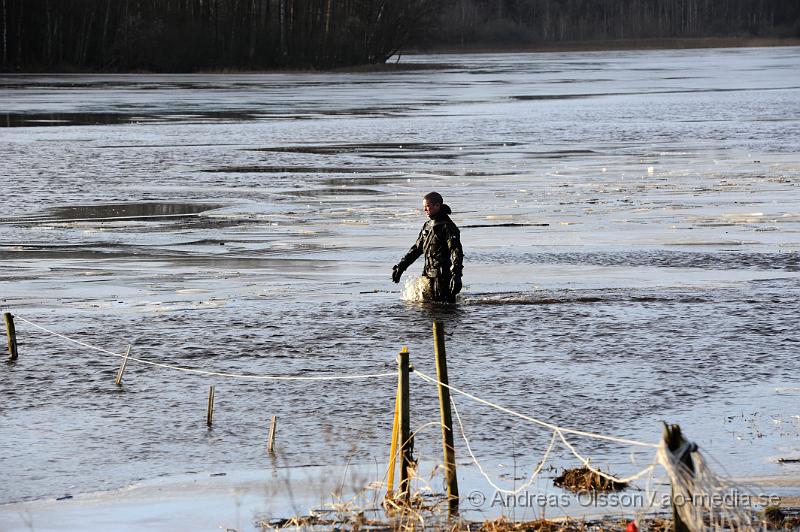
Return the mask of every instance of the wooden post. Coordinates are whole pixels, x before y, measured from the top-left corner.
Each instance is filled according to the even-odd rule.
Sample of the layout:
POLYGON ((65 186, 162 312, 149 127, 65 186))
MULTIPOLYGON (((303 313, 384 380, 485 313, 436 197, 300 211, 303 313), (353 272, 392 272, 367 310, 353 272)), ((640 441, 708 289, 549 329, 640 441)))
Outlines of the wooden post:
POLYGON ((400 432, 401 478, 399 486, 400 492, 407 502, 410 497, 410 474, 412 467, 413 442, 411 441, 410 418, 409 368, 410 366, 408 349, 405 346, 400 352, 398 357, 400 396, 400 432))
POLYGON ((273 415, 271 419, 270 430, 269 434, 268 447, 268 451, 270 454, 274 454, 274 444, 275 440, 276 430, 277 417, 273 415))
POLYGON ((443 443, 445 473, 448 491, 449 513, 453 515, 458 513, 459 503, 458 481, 457 481, 452 418, 450 399, 450 391, 447 387, 448 381, 445 344, 445 333, 443 324, 436 320, 433 325, 435 359, 437 372, 438 385, 443 443))
POLYGON ((9 357, 9 361, 15 361, 18 357, 18 353, 16 336, 15 327, 12 314, 6 311, 3 315, 7 331, 9 357))
POLYGON ((215 393, 215 386, 211 385, 209 388, 208 400, 207 409, 207 426, 212 427, 215 393))
MULTIPOLYGON (((666 422, 663 436, 666 444, 670 452, 675 453, 685 445, 686 441, 683 436, 679 425, 667 425, 666 422)), ((672 496, 673 528, 673 532, 691 532, 690 528, 682 519, 678 510, 678 505, 675 504, 675 490, 673 485, 671 492, 672 496)), ((681 463, 685 466, 692 477, 694 473, 694 464, 688 449, 679 458, 681 463)), ((692 504, 692 500, 682 500, 681 504, 692 504)))
POLYGON ((126 352, 124 356, 116 377, 115 382, 116 385, 119 386, 122 384, 122 379, 124 372, 126 368, 127 360, 131 349, 131 345, 128 345, 126 352))
MULTIPOLYGON (((386 499, 387 498, 391 499, 393 497, 394 485, 394 478, 396 466, 397 446, 399 428, 400 398, 400 380, 398 376, 398 382, 395 401, 394 415, 392 432, 390 450, 390 458, 388 470, 387 489, 386 499)), ((404 345, 403 349, 408 350, 404 345)))

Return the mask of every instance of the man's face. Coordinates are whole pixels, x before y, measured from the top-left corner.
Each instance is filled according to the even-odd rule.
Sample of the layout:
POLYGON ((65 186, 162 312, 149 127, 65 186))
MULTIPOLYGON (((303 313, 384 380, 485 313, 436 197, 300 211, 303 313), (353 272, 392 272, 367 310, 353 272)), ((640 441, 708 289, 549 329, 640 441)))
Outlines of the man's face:
POLYGON ((426 215, 430 217, 436 216, 439 212, 441 208, 441 204, 431 203, 427 200, 423 200, 423 209, 426 215))

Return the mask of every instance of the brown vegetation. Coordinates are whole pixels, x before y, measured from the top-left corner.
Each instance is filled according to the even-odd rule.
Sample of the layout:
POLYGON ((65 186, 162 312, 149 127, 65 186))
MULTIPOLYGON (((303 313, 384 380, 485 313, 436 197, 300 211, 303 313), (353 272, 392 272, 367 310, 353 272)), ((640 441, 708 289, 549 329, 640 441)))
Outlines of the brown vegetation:
POLYGON ((554 479, 554 485, 564 488, 574 492, 601 491, 620 491, 626 489, 629 484, 617 482, 602 476, 586 467, 565 469, 562 474, 554 479))
POLYGON ((569 521, 559 522, 551 521, 544 519, 522 522, 516 522, 510 521, 505 518, 499 518, 499 519, 483 522, 477 530, 480 532, 512 532, 521 531, 528 532, 569 532, 585 530, 587 529, 586 523, 569 521))
POLYGON ((800 526, 800 515, 798 515, 796 509, 793 511, 782 508, 778 506, 767 506, 763 511, 761 517, 769 529, 797 530, 800 526))
MULTIPOLYGON (((272 530, 292 528, 315 529, 361 530, 402 532, 416 530, 426 530, 446 532, 579 532, 596 531, 623 532, 627 530, 630 521, 623 519, 609 519, 601 521, 536 519, 529 521, 512 521, 504 517, 480 522, 456 519, 425 522, 414 519, 407 519, 400 522, 366 518, 363 513, 357 513, 347 518, 324 518, 316 515, 289 519, 274 520, 260 523, 262 530, 272 530)), ((643 520, 640 524, 651 532, 666 532, 672 529, 672 521, 663 518, 653 517, 643 520)))

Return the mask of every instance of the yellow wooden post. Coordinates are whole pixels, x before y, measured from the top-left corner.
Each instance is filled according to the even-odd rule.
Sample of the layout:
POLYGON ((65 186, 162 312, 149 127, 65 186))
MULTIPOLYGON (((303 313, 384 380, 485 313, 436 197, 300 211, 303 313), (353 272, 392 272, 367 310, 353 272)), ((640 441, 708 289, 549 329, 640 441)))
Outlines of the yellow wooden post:
MULTIPOLYGON (((392 443, 389 450, 389 470, 387 482, 386 497, 391 498, 394 491, 394 472, 397 461, 397 444, 398 432, 400 432, 400 371, 397 374, 397 392, 394 396, 394 420, 392 423, 392 443)), ((403 346, 403 351, 408 352, 408 347, 403 346)))
POLYGON ((459 503, 459 495, 456 468, 452 418, 448 380, 445 345, 445 335, 443 323, 435 321, 433 325, 435 359, 437 371, 437 378, 440 384, 438 385, 443 443, 445 473, 448 490, 449 511, 451 515, 458 513, 459 503))
MULTIPOLYGON (((400 398, 400 378, 398 375, 398 384, 396 393, 394 413, 392 433, 390 449, 390 457, 387 482, 387 498, 392 498, 394 489, 394 479, 396 466, 397 444, 399 428, 399 415, 401 399, 400 398)), ((403 350, 407 352, 407 347, 403 346, 403 350)))

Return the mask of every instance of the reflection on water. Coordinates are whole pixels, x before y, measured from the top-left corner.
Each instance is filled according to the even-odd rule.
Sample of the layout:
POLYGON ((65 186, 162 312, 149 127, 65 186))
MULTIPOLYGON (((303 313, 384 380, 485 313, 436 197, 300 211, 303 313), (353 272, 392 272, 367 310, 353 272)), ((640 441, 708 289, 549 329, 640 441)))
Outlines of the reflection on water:
POLYGON ((199 123, 225 121, 241 121, 256 120, 260 117, 255 113, 227 112, 207 112, 191 114, 179 113, 152 114, 148 113, 132 113, 120 111, 112 113, 99 112, 73 113, 60 112, 56 113, 0 113, 0 127, 13 128, 32 127, 86 126, 140 124, 145 123, 157 124, 176 123, 199 123))
POLYGON ((149 202, 145 203, 127 203, 66 206, 51 209, 47 217, 53 219, 71 219, 116 218, 151 217, 195 214, 223 207, 225 204, 176 202, 176 203, 149 202))

